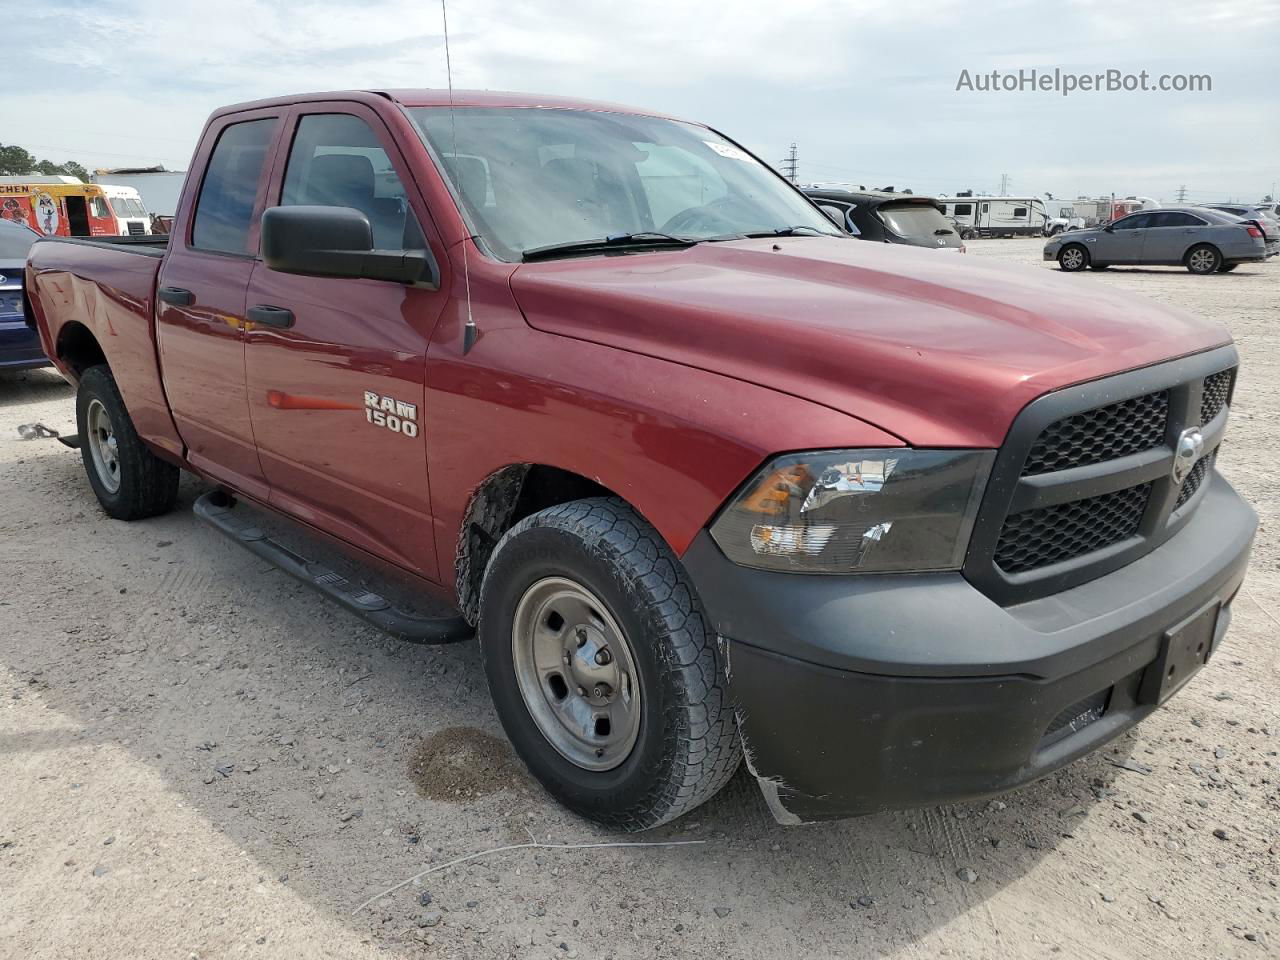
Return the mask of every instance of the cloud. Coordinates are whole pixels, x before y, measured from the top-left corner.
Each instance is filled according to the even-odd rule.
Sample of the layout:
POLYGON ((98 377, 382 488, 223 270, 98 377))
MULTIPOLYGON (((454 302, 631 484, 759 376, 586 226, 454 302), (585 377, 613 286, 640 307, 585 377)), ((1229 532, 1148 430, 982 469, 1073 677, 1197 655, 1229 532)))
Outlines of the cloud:
MULTIPOLYGON (((650 0, 644 4, 572 1, 453 0, 449 11, 455 86, 523 90, 633 103, 711 123, 774 161, 797 141, 803 177, 913 186, 923 190, 990 189, 1007 172, 1020 192, 1172 194, 1183 182, 1205 194, 1251 195, 1270 191, 1280 140, 1275 124, 1274 68, 1280 41, 1280 1, 1236 0, 1189 8, 1145 0, 1120 6, 1109 0, 1062 0, 1053 4, 1007 0, 979 7, 959 0, 798 0, 784 5, 772 0, 650 0), (967 93, 954 90, 959 72, 1033 68, 1092 72, 1107 70, 1212 74, 1210 94, 1121 94, 967 93)), ((2 137, 54 158, 79 157, 94 165, 157 161, 183 168, 208 112, 226 103, 315 89, 445 86, 440 8, 436 0, 371 0, 367 2, 252 0, 194 3, 177 0, 117 0, 111 4, 48 0, 24 15, 24 34, 43 38, 0 68, 6 94, 0 104, 2 137)))

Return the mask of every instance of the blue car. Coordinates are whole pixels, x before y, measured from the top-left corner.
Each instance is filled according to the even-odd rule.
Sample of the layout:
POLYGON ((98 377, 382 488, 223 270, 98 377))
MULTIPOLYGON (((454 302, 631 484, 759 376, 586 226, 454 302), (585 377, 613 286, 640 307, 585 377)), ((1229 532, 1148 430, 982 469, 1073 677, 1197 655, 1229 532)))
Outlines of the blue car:
POLYGON ((41 235, 23 224, 0 218, 0 370, 24 369, 48 365, 50 362, 43 352, 37 332, 26 324, 23 312, 23 296, 24 270, 29 249, 41 235))

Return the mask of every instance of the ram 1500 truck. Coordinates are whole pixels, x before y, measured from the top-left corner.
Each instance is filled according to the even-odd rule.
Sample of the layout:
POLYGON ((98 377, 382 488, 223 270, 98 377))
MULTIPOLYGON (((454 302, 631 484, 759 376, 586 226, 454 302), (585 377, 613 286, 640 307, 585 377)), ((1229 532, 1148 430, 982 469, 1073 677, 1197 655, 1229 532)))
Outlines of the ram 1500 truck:
POLYGON ((203 520, 361 616, 406 639, 437 643, 478 636, 495 709, 516 750, 549 792, 574 810, 617 828, 642 829, 678 816, 715 794, 744 758, 776 817, 789 823, 978 797, 1025 784, 1112 740, 1176 693, 1221 644, 1255 531, 1255 513, 1214 468, 1238 369, 1229 333, 1175 309, 1023 269, 857 241, 842 234, 806 197, 745 149, 709 127, 624 107, 508 94, 381 91, 298 96, 228 107, 212 114, 191 164, 172 235, 129 242, 40 241, 29 259, 27 310, 56 366, 78 385, 79 440, 89 482, 109 517, 134 521, 172 508, 181 469, 213 485, 194 505, 203 520), (432 619, 394 605, 277 543, 244 514, 265 507, 448 599, 457 615, 432 619))

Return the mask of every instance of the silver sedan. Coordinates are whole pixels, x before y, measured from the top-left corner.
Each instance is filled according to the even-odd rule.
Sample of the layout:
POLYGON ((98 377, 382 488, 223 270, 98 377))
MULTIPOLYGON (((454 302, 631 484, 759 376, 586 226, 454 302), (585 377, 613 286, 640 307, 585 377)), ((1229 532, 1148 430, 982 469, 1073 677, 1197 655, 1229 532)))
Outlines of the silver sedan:
POLYGON ((1241 263, 1263 261, 1268 257, 1264 237, 1256 225, 1242 221, 1233 215, 1205 208, 1187 207, 1140 211, 1101 227, 1070 231, 1051 238, 1044 246, 1044 260, 1056 260, 1063 271, 1074 272, 1087 268, 1102 269, 1112 265, 1180 265, 1197 274, 1228 272, 1241 263))

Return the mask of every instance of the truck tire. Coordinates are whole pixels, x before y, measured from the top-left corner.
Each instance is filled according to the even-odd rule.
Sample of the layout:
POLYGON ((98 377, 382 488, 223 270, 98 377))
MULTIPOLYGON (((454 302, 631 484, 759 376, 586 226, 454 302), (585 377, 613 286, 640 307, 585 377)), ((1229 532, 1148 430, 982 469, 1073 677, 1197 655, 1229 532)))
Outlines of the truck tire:
POLYGON ((1187 252, 1184 263, 1189 272, 1200 275, 1212 274, 1219 271, 1222 264, 1222 257, 1217 248, 1209 244, 1198 244, 1187 252))
POLYGON ((1085 269, 1089 264, 1090 259, 1088 251, 1082 244, 1072 243, 1064 246, 1059 252, 1057 258, 1060 268, 1066 272, 1075 272, 1085 269))
POLYGON ((579 814, 615 829, 640 831, 674 819, 709 799, 729 780, 739 764, 741 750, 716 637, 708 629, 698 599, 680 563, 661 538, 633 509, 617 498, 593 498, 557 505, 522 519, 500 539, 488 563, 481 590, 479 630, 484 665, 493 701, 508 738, 531 772, 558 801, 579 814))
POLYGON ((91 486, 106 513, 113 518, 128 521, 159 515, 171 510, 176 500, 180 473, 178 468, 156 457, 140 440, 108 366, 98 365, 86 370, 80 378, 76 402, 77 422, 82 460, 91 486))

